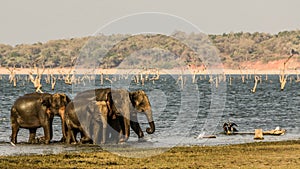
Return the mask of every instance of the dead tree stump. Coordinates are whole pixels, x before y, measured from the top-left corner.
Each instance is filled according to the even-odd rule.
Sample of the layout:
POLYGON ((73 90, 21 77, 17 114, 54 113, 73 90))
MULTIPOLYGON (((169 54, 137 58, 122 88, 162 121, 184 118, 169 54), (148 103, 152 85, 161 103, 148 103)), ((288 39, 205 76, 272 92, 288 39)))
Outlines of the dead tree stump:
POLYGON ((255 76, 255 83, 253 89, 252 88, 251 92, 254 93, 256 92, 256 88, 259 80, 259 77, 257 76, 255 76))
POLYGON ((260 140, 264 139, 263 134, 263 133, 262 129, 255 129, 255 134, 254 139, 259 140, 260 140))

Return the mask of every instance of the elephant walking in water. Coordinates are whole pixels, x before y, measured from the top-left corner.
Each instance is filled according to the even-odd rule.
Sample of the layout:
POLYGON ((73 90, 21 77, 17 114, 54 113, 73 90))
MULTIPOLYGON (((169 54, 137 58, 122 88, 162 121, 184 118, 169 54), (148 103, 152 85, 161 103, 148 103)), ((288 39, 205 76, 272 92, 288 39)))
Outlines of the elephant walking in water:
POLYGON ((150 102, 145 92, 141 90, 130 92, 126 90, 122 89, 115 89, 117 90, 112 90, 112 97, 117 109, 121 114, 122 118, 121 120, 121 124, 123 136, 124 136, 123 141, 127 141, 129 137, 130 133, 130 126, 138 136, 139 140, 142 141, 144 136, 144 134, 142 130, 138 121, 137 116, 138 113, 142 113, 146 115, 148 122, 150 127, 145 130, 149 134, 153 134, 155 131, 155 125, 153 120, 153 116, 150 102))
MULTIPOLYGON (((103 127, 102 128, 102 143, 106 143, 107 133, 107 128, 114 129, 111 134, 114 135, 113 138, 118 138, 117 142, 123 142, 128 140, 130 132, 130 126, 138 136, 139 139, 142 140, 144 136, 143 132, 138 122, 137 117, 137 113, 140 112, 146 114, 150 127, 146 129, 146 133, 150 134, 154 133, 155 127, 152 115, 151 106, 148 98, 145 92, 140 90, 139 91, 129 92, 123 89, 119 89, 113 90, 109 88, 104 89, 98 89, 85 91, 78 94, 74 99, 74 103, 69 103, 66 110, 66 122, 68 127, 68 131, 72 130, 82 133, 82 140, 86 141, 90 136, 87 130, 84 130, 85 121, 91 121, 90 117, 98 114, 92 107, 98 103, 105 101, 108 112, 99 109, 102 108, 98 105, 98 110, 102 117, 101 119, 103 127), (119 137, 114 136, 118 133, 119 137)), ((102 106, 106 106, 102 102, 102 106)))
POLYGON ((53 132, 52 125, 54 115, 60 116, 62 120, 62 126, 64 126, 64 109, 67 104, 71 100, 64 94, 54 94, 54 95, 46 93, 30 93, 20 97, 15 101, 11 109, 11 125, 12 129, 11 142, 15 144, 17 141, 17 135, 20 128, 24 128, 29 129, 30 133, 29 138, 29 143, 36 143, 35 137, 37 128, 43 127, 45 140, 45 144, 49 144, 53 136, 53 132))

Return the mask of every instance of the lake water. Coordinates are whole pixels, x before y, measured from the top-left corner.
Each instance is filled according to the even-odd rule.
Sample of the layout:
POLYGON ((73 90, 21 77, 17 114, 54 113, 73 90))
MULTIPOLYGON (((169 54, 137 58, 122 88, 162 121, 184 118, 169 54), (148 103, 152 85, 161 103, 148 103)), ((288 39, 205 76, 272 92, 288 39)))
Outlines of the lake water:
MULTIPOLYGON (((255 93, 250 92, 254 85, 254 75, 247 76, 243 84, 240 75, 235 75, 227 76, 225 83, 221 78, 218 86, 216 86, 215 81, 216 76, 213 76, 214 80, 211 84, 208 75, 197 75, 197 83, 192 83, 192 76, 186 75, 183 76, 183 82, 178 80, 179 75, 162 75, 158 81, 146 81, 145 85, 137 84, 127 79, 122 81, 123 76, 119 75, 113 77, 108 77, 113 80, 113 84, 106 80, 102 86, 100 83, 100 77, 96 76, 94 80, 85 79, 85 84, 69 85, 64 84, 63 80, 58 80, 54 91, 50 90, 51 85, 45 83, 44 76, 42 82, 43 86, 42 90, 49 93, 60 92, 66 93, 71 98, 75 97, 76 92, 95 87, 124 87, 130 90, 142 89, 148 94, 152 107, 156 130, 155 134, 149 135, 145 132, 145 137, 147 141, 146 146, 153 147, 170 147, 178 145, 215 145, 232 144, 254 142, 253 135, 224 135, 222 126, 224 122, 230 121, 238 124, 237 129, 242 132, 254 132, 254 129, 262 128, 264 130, 269 130, 274 129, 278 126, 287 130, 286 134, 282 136, 264 136, 264 141, 276 141, 298 139, 300 138, 300 82, 288 81, 284 91, 280 91, 279 79, 278 75, 268 75, 267 80, 265 75, 262 76, 255 93), (200 135, 216 135, 217 138, 211 139, 196 138, 200 135), (229 78, 233 79, 230 85, 229 78)), ((34 151, 26 146, 21 152, 19 149, 11 149, 9 142, 11 133, 10 120, 10 109, 15 100, 26 93, 34 92, 35 90, 31 82, 26 81, 26 76, 16 76, 19 80, 16 88, 8 82, 8 76, 2 74, 0 82, 0 150, 0 155, 7 155, 23 153, 57 153, 63 151, 74 151, 72 147, 63 145, 53 146, 38 146, 34 151)), ((59 117, 55 117, 53 125, 54 131, 54 136, 53 140, 59 140, 61 137, 61 123, 59 117)), ((18 142, 26 142, 28 139, 29 131, 25 129, 20 129, 18 136, 18 142)), ((137 143, 137 136, 132 132, 128 143, 125 144, 143 147, 145 143, 137 143)), ((139 121, 144 132, 148 124, 145 116, 141 114, 139 117, 139 121)), ((40 127, 37 132, 37 136, 43 136, 43 131, 40 127)), ((290 75, 294 80, 297 75, 290 75)))

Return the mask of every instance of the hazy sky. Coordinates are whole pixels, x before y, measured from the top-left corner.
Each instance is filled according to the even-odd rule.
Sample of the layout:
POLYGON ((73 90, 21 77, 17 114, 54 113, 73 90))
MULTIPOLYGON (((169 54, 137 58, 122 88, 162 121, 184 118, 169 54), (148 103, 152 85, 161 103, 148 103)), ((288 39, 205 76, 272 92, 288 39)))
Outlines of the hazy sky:
POLYGON ((191 1, 187 0, 182 1, 168 0, 91 0, 0 0, 0 43, 10 44, 13 45, 23 43, 45 42, 52 39, 59 39, 92 35, 103 26, 108 23, 119 18, 136 13, 147 12, 159 12, 166 13, 184 18, 200 28, 204 33, 215 34, 220 34, 226 32, 237 32, 241 31, 246 32, 264 32, 275 33, 286 30, 295 30, 300 28, 300 0, 205 0, 195 0, 191 1))

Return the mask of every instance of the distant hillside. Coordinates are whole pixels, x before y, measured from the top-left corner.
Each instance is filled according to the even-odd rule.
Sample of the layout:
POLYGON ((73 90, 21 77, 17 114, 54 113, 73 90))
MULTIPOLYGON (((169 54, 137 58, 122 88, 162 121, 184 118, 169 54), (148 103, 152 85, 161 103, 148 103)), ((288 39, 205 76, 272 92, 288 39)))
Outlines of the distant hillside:
MULTIPOLYGON (((213 42, 219 50, 221 54, 222 61, 228 66, 236 68, 240 63, 245 62, 252 62, 254 63, 259 61, 263 63, 267 63, 271 61, 275 61, 285 59, 287 59, 290 54, 291 49, 299 51, 300 49, 300 31, 299 30, 295 31, 288 31, 280 32, 274 35, 263 33, 244 33, 242 32, 238 33, 234 33, 219 35, 209 35, 213 42)), ((293 58, 300 62, 300 56, 296 56, 293 58)))
MULTIPOLYGON (((162 60, 158 60, 165 68, 176 62, 183 61, 188 64, 195 65, 201 65, 203 62, 195 57, 194 48, 201 43, 205 45, 201 51, 207 55, 214 55, 212 51, 214 46, 218 49, 221 60, 226 67, 231 68, 237 68, 243 63, 267 63, 288 58, 291 48, 300 52, 300 30, 296 31, 286 31, 273 35, 265 33, 245 33, 241 32, 218 35, 209 35, 208 37, 202 34, 186 34, 182 32, 176 32, 172 35, 177 38, 171 38, 164 35, 140 35, 132 36, 119 34, 108 36, 100 35, 96 37, 72 38, 73 39, 54 40, 44 43, 39 42, 31 45, 26 44, 16 45, 15 47, 7 45, 0 44, 0 65, 3 67, 9 66, 24 67, 29 67, 36 63, 39 66, 43 65, 46 67, 69 67, 77 61, 85 61, 85 59, 90 59, 90 63, 96 64, 106 68, 110 68, 118 66, 122 63, 123 59, 135 53, 137 55, 155 55, 154 58, 164 56, 160 50, 169 51, 173 57, 166 56, 162 60), (152 49, 156 49, 154 53, 146 50, 144 49, 152 49), (209 45, 211 41, 213 45, 209 45), (138 53, 135 52, 144 50, 138 53)), ((300 58, 297 54, 293 59, 300 64, 300 58)), ((140 62, 135 58, 128 61, 129 63, 140 62)), ((148 64, 158 64, 148 60, 148 64)))

